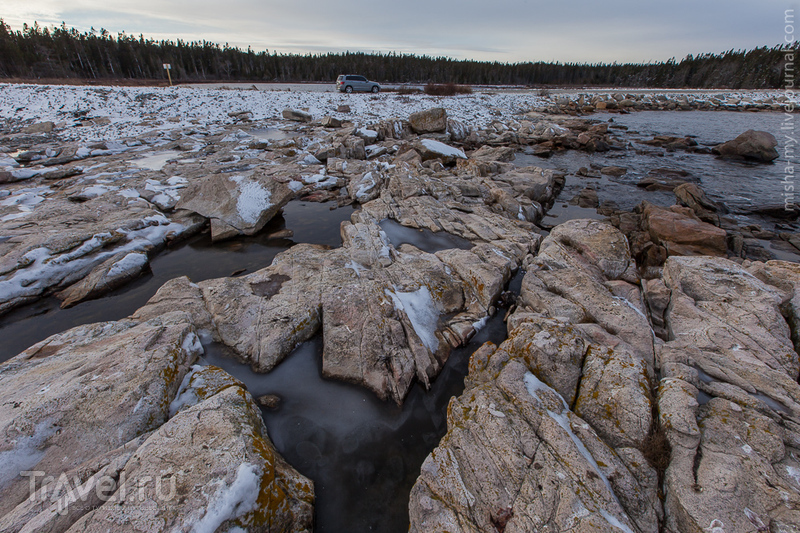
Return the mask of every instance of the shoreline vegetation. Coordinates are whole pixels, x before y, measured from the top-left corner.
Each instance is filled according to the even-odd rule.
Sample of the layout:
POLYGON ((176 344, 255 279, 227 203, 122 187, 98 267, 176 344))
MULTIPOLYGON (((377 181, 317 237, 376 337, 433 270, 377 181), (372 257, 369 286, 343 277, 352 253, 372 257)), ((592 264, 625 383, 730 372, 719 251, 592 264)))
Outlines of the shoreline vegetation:
POLYGON ((259 52, 206 41, 156 40, 124 33, 113 34, 104 29, 80 32, 63 24, 57 27, 42 27, 35 23, 15 32, 0 18, 0 81, 60 80, 55 83, 158 85, 166 82, 164 63, 172 64, 171 77, 177 83, 223 81, 298 82, 323 82, 332 80, 343 72, 357 72, 379 82, 475 85, 518 85, 538 87, 567 86, 594 86, 729 89, 776 89, 782 87, 785 55, 799 50, 797 42, 748 50, 730 50, 719 53, 706 53, 654 63, 631 63, 593 64, 532 62, 514 63, 487 62, 405 54, 369 54, 358 52, 315 54, 282 54, 267 50, 259 52))

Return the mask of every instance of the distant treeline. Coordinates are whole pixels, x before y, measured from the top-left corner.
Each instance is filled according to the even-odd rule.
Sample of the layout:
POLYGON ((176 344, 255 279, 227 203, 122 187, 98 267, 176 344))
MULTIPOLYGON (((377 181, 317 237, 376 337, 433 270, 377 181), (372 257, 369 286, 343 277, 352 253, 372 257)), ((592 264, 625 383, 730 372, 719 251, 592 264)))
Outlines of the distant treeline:
POLYGON ((264 81, 287 82, 316 81, 331 82, 341 73, 358 73, 376 81, 395 83, 432 83, 580 86, 602 86, 692 88, 781 88, 783 83, 783 65, 785 52, 798 50, 798 43, 746 50, 731 50, 717 54, 690 55, 680 61, 640 64, 592 64, 529 62, 512 64, 401 54, 330 53, 326 54, 283 54, 246 50, 204 41, 190 42, 146 39, 121 33, 115 36, 105 30, 84 32, 65 26, 50 28, 25 25, 21 31, 14 31, 0 19, 0 78, 52 78, 161 80, 166 77, 162 64, 170 62, 173 81, 264 81))

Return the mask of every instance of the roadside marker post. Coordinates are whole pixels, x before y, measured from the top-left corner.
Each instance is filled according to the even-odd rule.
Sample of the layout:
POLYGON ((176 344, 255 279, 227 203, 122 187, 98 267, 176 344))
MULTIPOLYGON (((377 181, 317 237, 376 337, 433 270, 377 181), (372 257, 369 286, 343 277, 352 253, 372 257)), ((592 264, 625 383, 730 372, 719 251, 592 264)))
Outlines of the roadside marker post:
POLYGON ((167 71, 169 83, 170 86, 172 86, 170 71, 171 69, 171 64, 167 63, 163 63, 163 68, 167 71))

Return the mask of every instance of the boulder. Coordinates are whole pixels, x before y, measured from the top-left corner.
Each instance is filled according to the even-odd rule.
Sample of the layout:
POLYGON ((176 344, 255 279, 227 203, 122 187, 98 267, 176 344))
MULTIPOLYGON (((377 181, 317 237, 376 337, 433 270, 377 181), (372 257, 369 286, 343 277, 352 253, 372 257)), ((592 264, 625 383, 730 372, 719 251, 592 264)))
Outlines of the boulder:
POLYGON ((673 191, 678 201, 678 203, 691 209, 700 220, 719 226, 720 222, 718 212, 727 212, 722 208, 708 198, 705 193, 700 187, 693 183, 686 183, 678 186, 673 191))
POLYGON ((642 211, 642 228, 648 232, 653 242, 665 247, 669 255, 708 255, 725 256, 727 249, 727 233, 722 229, 702 221, 697 217, 691 209, 674 206, 668 209, 656 206, 645 202, 642 211))
POLYGON ((505 347, 509 340, 497 349, 488 343, 472 356, 465 392, 451 401, 448 410, 448 432, 422 465, 420 476, 411 491, 409 510, 411 532, 434 531, 566 531, 575 530, 598 531, 653 531, 658 529, 658 503, 655 484, 641 481, 619 456, 600 440, 595 432, 571 411, 562 397, 531 370, 526 361, 506 352, 505 347))
POLYGON ((290 109, 283 109, 282 114, 283 118, 289 120, 299 122, 309 122, 313 119, 312 115, 306 112, 298 110, 290 109))
POLYGON ((422 139, 413 145, 414 149, 418 152, 424 161, 435 159, 440 159, 444 164, 449 165, 454 164, 457 159, 468 159, 462 149, 455 148, 439 141, 431 139, 422 139))
POLYGON ((447 128, 447 114, 445 109, 437 107, 413 113, 409 116, 408 121, 412 130, 418 134, 441 132, 445 132, 447 128))
POLYGON ((737 159, 744 159, 768 163, 779 157, 779 153, 776 149, 777 141, 772 134, 764 131, 748 130, 732 140, 722 144, 718 145, 712 149, 712 153, 724 158, 737 159))
POLYGON ((257 173, 246 175, 217 174, 192 181, 185 190, 177 207, 192 211, 212 220, 212 239, 216 241, 240 234, 251 235, 258 232, 284 205, 294 198, 295 194, 287 185, 267 176, 257 173))
POLYGON ((329 128, 338 128, 342 127, 342 122, 341 120, 331 116, 324 116, 321 121, 321 126, 329 128))
POLYGON ((169 416, 169 406, 191 364, 202 349, 187 314, 173 312, 144 322, 109 322, 77 327, 42 341, 0 366, 1 394, 6 396, 0 404, 0 431, 7 436, 0 444, 0 452, 5 458, 0 476, 0 515, 6 514, 29 497, 29 480, 20 475, 21 471, 41 471, 55 477, 101 455, 116 449, 163 424, 169 416))
POLYGON ((53 131, 55 124, 51 121, 46 121, 33 124, 27 126, 22 129, 22 133, 30 134, 45 133, 49 133, 53 131))

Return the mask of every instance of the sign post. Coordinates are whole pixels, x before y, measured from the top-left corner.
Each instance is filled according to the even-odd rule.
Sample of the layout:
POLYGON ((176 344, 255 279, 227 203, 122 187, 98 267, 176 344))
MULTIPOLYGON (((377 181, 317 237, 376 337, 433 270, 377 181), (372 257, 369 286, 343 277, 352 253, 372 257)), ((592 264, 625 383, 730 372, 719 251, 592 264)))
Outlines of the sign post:
POLYGON ((167 71, 169 83, 170 86, 172 86, 170 71, 171 69, 171 64, 167 63, 163 63, 163 68, 167 71))

